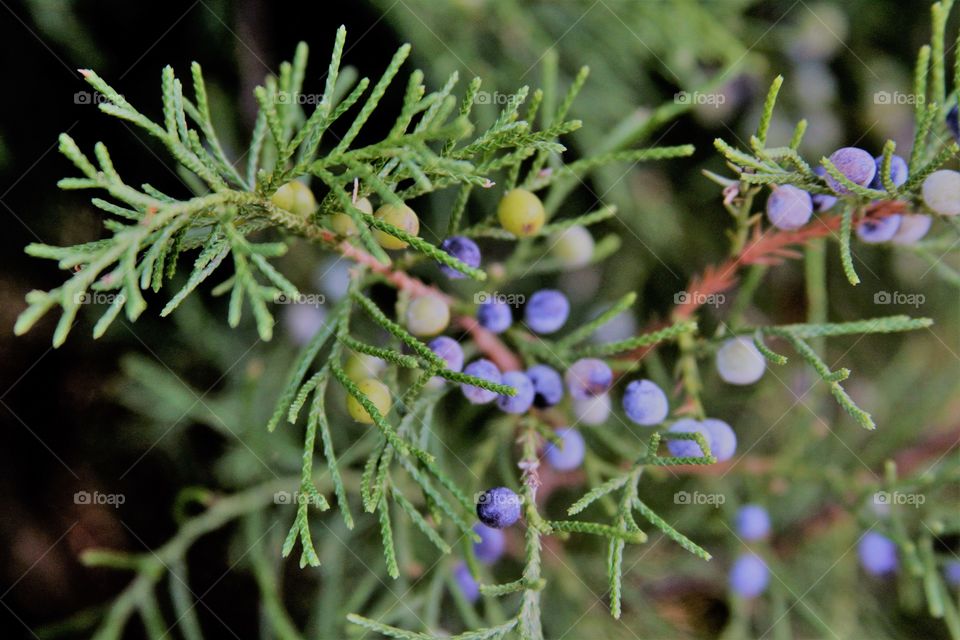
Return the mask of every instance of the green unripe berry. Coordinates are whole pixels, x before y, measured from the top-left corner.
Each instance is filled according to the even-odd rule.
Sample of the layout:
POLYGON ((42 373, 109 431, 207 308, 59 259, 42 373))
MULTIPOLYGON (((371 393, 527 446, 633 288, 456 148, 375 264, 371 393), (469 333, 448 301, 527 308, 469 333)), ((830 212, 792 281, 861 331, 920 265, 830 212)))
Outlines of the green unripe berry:
MULTIPOLYGON (((381 416, 386 416, 391 406, 391 396, 389 388, 378 380, 369 377, 357 384, 358 388, 374 405, 381 416)), ((353 395, 349 395, 347 402, 348 413, 355 421, 366 424, 371 424, 375 421, 367 411, 353 395)))
POLYGON ((441 332, 449 325, 450 313, 447 303, 437 295, 424 295, 410 301, 406 310, 406 322, 408 330, 415 336, 428 337, 435 336, 441 332))
POLYGON ((344 370, 348 377, 355 382, 359 382, 368 378, 377 378, 386 368, 387 363, 378 357, 366 354, 353 352, 348 358, 344 366, 344 370))
MULTIPOLYGON (((344 212, 333 214, 331 221, 331 225, 333 229, 339 236, 346 237, 351 237, 357 235, 359 231, 352 217, 344 212)), ((354 204, 355 207, 364 213, 369 214, 373 214, 373 208, 371 202, 366 198, 359 198, 354 204)))
MULTIPOLYGON (((416 213, 410 208, 405 205, 399 205, 385 204, 376 210, 374 216, 399 228, 414 236, 419 234, 419 220, 416 213)), ((374 236, 377 242, 385 249, 396 250, 407 248, 408 243, 394 236, 379 230, 374 230, 374 236)))
POLYGON ((577 268, 587 265, 593 256, 595 243, 591 234, 587 228, 581 225, 575 225, 553 235, 550 251, 558 261, 568 268, 577 268))
POLYGON ((306 217, 315 212, 317 206, 315 198, 310 188, 305 185, 301 182, 294 180, 283 185, 277 190, 271 198, 271 202, 276 206, 299 216, 306 217))
POLYGON ((534 235, 541 229, 545 222, 546 214, 542 203, 536 195, 529 191, 519 188, 508 191, 503 197, 498 206, 497 214, 502 227, 519 237, 526 237, 534 235))

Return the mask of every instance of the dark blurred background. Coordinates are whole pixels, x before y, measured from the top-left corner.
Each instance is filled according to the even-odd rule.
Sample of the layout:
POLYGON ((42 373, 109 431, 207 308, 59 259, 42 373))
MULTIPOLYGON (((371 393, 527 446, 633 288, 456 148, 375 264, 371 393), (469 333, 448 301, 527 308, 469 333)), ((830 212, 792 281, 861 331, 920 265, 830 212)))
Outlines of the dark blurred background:
MULTIPOLYGON (((819 33, 831 51, 820 68, 804 68, 789 57, 789 46, 815 20, 804 2, 702 1, 696 15, 714 17, 713 25, 691 25, 692 3, 489 2, 474 0, 435 3, 376 0, 369 2, 285 2, 204 0, 155 2, 0 1, 0 39, 4 99, 0 100, 0 209, 4 217, 0 277, 0 515, 0 612, 6 637, 30 637, 28 630, 106 601, 127 583, 128 575, 81 567, 77 553, 96 545, 137 551, 162 544, 175 530, 170 508, 183 486, 216 484, 209 467, 224 449, 221 440, 183 424, 182 449, 154 448, 137 436, 131 414, 116 401, 120 356, 134 351, 159 363, 176 362, 178 374, 198 389, 216 391, 223 375, 156 315, 158 297, 134 330, 122 320, 98 343, 90 339, 91 318, 83 313, 65 346, 51 350, 52 316, 18 339, 11 332, 27 290, 57 287, 63 278, 53 263, 27 257, 22 250, 27 243, 73 244, 101 236, 100 217, 83 192, 60 192, 55 181, 76 171, 56 150, 58 133, 66 131, 86 150, 104 140, 129 183, 147 182, 171 194, 187 192, 162 149, 141 132, 99 113, 77 68, 92 68, 150 116, 159 115, 159 71, 168 63, 186 77, 192 59, 202 62, 221 135, 232 150, 245 145, 254 112, 252 88, 291 55, 298 40, 309 42, 312 56, 307 86, 317 87, 338 24, 348 26, 346 63, 375 78, 400 42, 413 41, 413 59, 435 87, 455 68, 465 78, 480 74, 491 91, 536 82, 547 44, 555 43, 563 78, 569 79, 587 61, 595 72, 573 113, 587 121, 571 153, 580 153, 631 111, 652 108, 742 58, 726 86, 731 98, 722 114, 698 109, 653 136, 660 144, 696 143, 695 160, 636 169, 623 181, 620 167, 574 194, 586 204, 601 193, 619 204, 641 244, 630 240, 623 259, 638 277, 613 280, 609 298, 641 284, 646 314, 665 311, 677 286, 650 253, 657 253, 671 271, 686 275, 723 256, 725 216, 713 186, 698 173, 704 167, 723 170, 712 152, 712 138, 742 136, 755 122, 756 108, 775 70, 786 74, 785 113, 793 118, 813 113, 808 153, 819 154, 866 135, 861 144, 878 149, 883 137, 909 137, 909 111, 876 113, 864 97, 889 86, 907 87, 913 55, 928 36, 927 3, 872 0, 835 3, 846 19, 820 25, 819 33), (127 497, 120 507, 75 504, 74 493, 102 487, 127 497), (713 38, 695 36, 706 28, 713 38)), ((256 587, 241 574, 222 577, 224 533, 205 537, 191 556, 198 594, 216 584, 204 600, 212 612, 231 616, 244 637, 254 636, 256 587)), ((779 276, 781 306, 800 314, 797 273, 779 276)), ((848 320, 877 287, 872 283, 837 304, 838 316, 848 320)), ((863 258, 877 274, 889 275, 894 267, 886 255, 866 249, 863 258)), ((885 359, 876 353, 864 357, 864 378, 885 359)), ((947 324, 936 338, 957 347, 957 335, 947 324)), ((774 124, 774 135, 788 136, 792 120, 774 124)), ((218 311, 207 322, 226 322, 218 311)))

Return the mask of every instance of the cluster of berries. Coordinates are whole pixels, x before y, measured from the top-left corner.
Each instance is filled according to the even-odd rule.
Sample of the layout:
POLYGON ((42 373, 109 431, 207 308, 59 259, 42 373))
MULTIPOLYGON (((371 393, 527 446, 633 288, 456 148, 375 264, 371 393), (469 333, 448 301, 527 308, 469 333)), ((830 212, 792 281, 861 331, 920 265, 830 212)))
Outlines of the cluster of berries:
MULTIPOLYGON (((753 551, 741 554, 734 562, 729 573, 729 587, 737 595, 744 598, 754 598, 764 593, 770 581, 770 570, 762 558, 753 551)), ((757 542, 769 537, 771 530, 771 522, 768 512, 761 505, 749 504, 740 508, 735 516, 734 531, 742 542, 757 542)))

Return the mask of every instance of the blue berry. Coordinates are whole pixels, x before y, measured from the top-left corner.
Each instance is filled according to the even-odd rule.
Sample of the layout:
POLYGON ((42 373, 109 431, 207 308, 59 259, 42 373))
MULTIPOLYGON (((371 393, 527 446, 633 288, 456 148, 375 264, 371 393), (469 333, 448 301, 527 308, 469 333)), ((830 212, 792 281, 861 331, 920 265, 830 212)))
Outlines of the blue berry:
MULTIPOLYGON (((679 439, 675 440, 672 439, 667 441, 667 447, 671 454, 676 457, 703 457, 705 454, 696 441, 679 439)), ((670 426, 668 430, 669 433, 701 433, 709 446, 710 442, 710 437, 706 429, 703 424, 693 419, 686 418, 677 421, 670 426)))
MULTIPOLYGON (((891 158, 890 177, 894 185, 898 187, 903 185, 906 181, 909 174, 909 170, 907 162, 900 156, 894 154, 891 158)), ((869 188, 880 190, 885 190, 881 176, 883 157, 882 155, 875 158, 876 174, 870 184, 869 188)))
POLYGON ((896 571, 898 566, 897 549, 895 543, 887 537, 875 531, 868 531, 860 540, 858 546, 858 553, 861 564, 866 572, 872 575, 879 576, 885 575, 896 571))
POLYGON ((440 336, 431 341, 428 345, 431 351, 445 361, 447 369, 456 372, 462 371, 464 363, 464 355, 461 345, 455 340, 446 336, 440 336))
POLYGON ((606 422, 610 415, 611 411, 611 400, 608 393, 604 393, 599 395, 580 399, 575 398, 572 403, 572 410, 575 417, 578 422, 586 425, 597 426, 606 422))
MULTIPOLYGON (((811 197, 813 206, 817 212, 822 212, 831 209, 836 203, 838 199, 836 196, 824 194, 813 194, 811 197)), ((813 170, 815 174, 823 178, 824 178, 828 175, 825 168, 820 165, 813 170)))
POLYGON ((492 528, 478 522, 472 529, 480 536, 481 542, 473 544, 473 551, 477 560, 485 564, 493 564, 502 556, 505 550, 506 542, 504 533, 501 530, 492 528))
POLYGON ((508 487, 497 487, 488 490, 481 495, 477 502, 477 516, 484 525, 497 529, 502 529, 512 525, 519 520, 521 511, 521 498, 508 487))
POLYGON ((622 401, 623 408, 628 418, 634 423, 644 426, 651 426, 661 423, 667 416, 669 412, 669 406, 667 397, 660 387, 651 381, 646 379, 633 381, 627 385, 622 401))
POLYGON ((477 319, 481 326, 496 334, 504 333, 512 324, 512 313, 510 307, 505 303, 496 300, 482 303, 477 310, 477 319))
POLYGON ((742 598, 753 598, 762 594, 769 584, 770 572, 765 562, 755 554, 747 553, 737 558, 730 571, 729 582, 731 590, 742 598))
POLYGON ((567 369, 564 378, 569 391, 573 398, 582 400, 601 395, 607 392, 613 383, 613 375, 609 366, 601 360, 594 358, 583 358, 575 362, 567 369))
POLYGON ((560 329, 565 323, 569 315, 570 305, 566 296, 557 290, 543 289, 533 294, 524 309, 526 324, 534 331, 541 334, 551 334, 560 329))
MULTIPOLYGON (((452 236, 445 239, 441 244, 441 249, 471 267, 479 267, 481 260, 481 254, 479 248, 475 242, 469 238, 460 236, 452 236)), ((466 275, 447 265, 441 264, 440 269, 446 276, 452 279, 461 279, 466 277, 466 275)))
POLYGON ((454 569, 453 575, 455 583, 463 596, 468 602, 473 603, 479 599, 480 593, 479 586, 475 579, 470 572, 469 567, 464 563, 460 561, 454 569))
POLYGON ((756 541, 764 538, 769 535, 771 528, 771 524, 769 515, 766 509, 759 505, 753 504, 748 504, 740 508, 736 514, 735 523, 735 528, 737 533, 744 541, 756 541))
POLYGON ((702 427, 706 430, 712 455, 716 458, 718 462, 723 462, 732 458, 736 450, 737 442, 736 434, 730 426, 725 422, 718 419, 708 418, 701 422, 702 427))
POLYGON ((960 561, 956 560, 951 560, 946 563, 944 567, 944 576, 947 583, 953 587, 960 587, 960 561))
POLYGON ((755 345, 752 339, 745 337, 737 337, 725 341, 716 354, 715 362, 718 373, 726 383, 740 385, 748 385, 757 382, 763 375, 766 365, 766 360, 755 345))
POLYGON ((530 380, 524 373, 515 371, 506 372, 502 377, 501 382, 517 390, 515 396, 500 395, 497 401, 497 405, 502 411, 513 414, 522 414, 527 412, 533 404, 534 396, 534 389, 533 384, 530 380))
POLYGON ((535 394, 533 404, 540 409, 556 405, 560 402, 563 396, 563 382, 561 376, 556 370, 549 366, 540 364, 527 369, 526 375, 532 382, 535 394))
POLYGON ((812 215, 813 207, 811 196, 805 191, 791 185, 773 186, 773 191, 766 202, 766 215, 771 224, 779 229, 786 230, 796 230, 808 222, 812 215))
POLYGON ((946 116, 946 123, 948 128, 957 142, 960 143, 960 122, 958 122, 958 106, 954 105, 949 111, 946 116))
POLYGON ((550 466, 559 471, 570 471, 579 467, 582 463, 585 456, 585 443, 583 437, 578 430, 570 427, 557 429, 557 434, 561 439, 563 445, 559 447, 552 443, 548 443, 545 449, 545 457, 550 466))
POLYGON ((929 231, 932 224, 932 220, 931 216, 923 214, 908 214, 902 215, 899 227, 891 241, 896 244, 907 245, 914 244, 924 237, 929 231))
MULTIPOLYGON (((497 366, 492 362, 486 359, 479 359, 466 366, 464 373, 495 383, 501 383, 502 379, 501 373, 497 366)), ((486 404, 496 399, 499 395, 497 392, 485 389, 473 385, 465 384, 461 384, 461 390, 468 401, 474 404, 486 404)))
POLYGON ((933 212, 946 216, 954 216, 960 214, 960 173, 947 169, 943 169, 934 172, 925 179, 921 189, 924 202, 933 212))
POLYGON ((303 346, 310 342, 316 333, 321 330, 326 323, 326 312, 318 306, 314 306, 303 304, 293 304, 288 307, 283 315, 283 321, 287 332, 292 341, 298 345, 303 346))
POLYGON ((861 241, 868 243, 880 243, 890 241, 896 234, 899 228, 901 221, 901 215, 894 214, 879 218, 864 220, 857 226, 856 232, 861 241))
MULTIPOLYGON (((834 152, 829 158, 830 162, 849 180, 857 185, 866 186, 872 182, 877 171, 877 167, 873 157, 867 151, 854 147, 844 147, 834 152)), ((850 190, 841 184, 832 176, 828 173, 825 178, 831 188, 837 193, 843 195, 849 194, 850 190)))

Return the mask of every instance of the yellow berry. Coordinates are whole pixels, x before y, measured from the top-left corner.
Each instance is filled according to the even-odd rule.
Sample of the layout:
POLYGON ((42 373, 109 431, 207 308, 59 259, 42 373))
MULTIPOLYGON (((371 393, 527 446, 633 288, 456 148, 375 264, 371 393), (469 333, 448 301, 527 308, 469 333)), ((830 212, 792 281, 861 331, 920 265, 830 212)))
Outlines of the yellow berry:
MULTIPOLYGON (((389 388, 378 380, 369 378, 358 383, 358 388, 373 404, 381 416, 386 416, 391 406, 391 396, 389 388)), ((366 424, 370 424, 374 422, 372 417, 356 398, 350 393, 347 402, 348 412, 355 421, 366 424)))
POLYGON ((502 227, 519 237, 527 237, 536 234, 542 227, 547 217, 542 203, 536 195, 529 191, 519 188, 508 191, 499 203, 497 213, 502 227))
MULTIPOLYGON (((345 237, 350 237, 358 234, 358 229, 353 219, 347 213, 341 212, 333 215, 331 219, 331 225, 334 231, 339 235, 345 237)), ((359 198, 354 205, 358 209, 367 214, 372 214, 373 210, 371 202, 366 198, 359 198)))
POLYGON ((555 234, 552 238, 551 253, 565 266, 569 268, 581 267, 589 263, 593 255, 595 245, 592 235, 583 225, 575 225, 555 234))
POLYGON ((378 377, 386 368, 387 363, 383 360, 377 357, 366 354, 353 352, 348 358, 344 367, 344 370, 348 377, 355 382, 359 382, 365 379, 378 377))
POLYGON ((313 194, 309 187, 300 182, 295 180, 282 185, 272 196, 271 201, 275 206, 287 210, 296 215, 306 217, 313 213, 316 209, 316 202, 313 194))
POLYGON ((406 312, 406 322, 408 330, 414 335, 424 337, 435 336, 441 332, 449 325, 450 313, 447 303, 437 295, 424 295, 409 301, 406 312))
MULTIPOLYGON (((405 205, 396 205, 386 204, 377 209, 374 216, 395 226, 414 236, 419 234, 419 220, 416 213, 410 208, 405 205)), ((393 250, 406 248, 408 243, 380 230, 374 230, 374 236, 376 240, 383 248, 393 250)))

